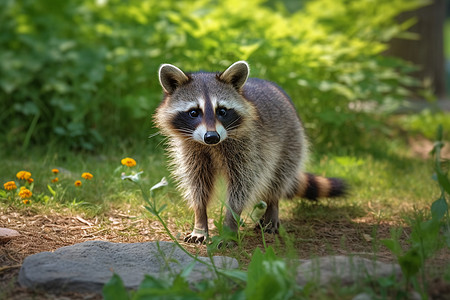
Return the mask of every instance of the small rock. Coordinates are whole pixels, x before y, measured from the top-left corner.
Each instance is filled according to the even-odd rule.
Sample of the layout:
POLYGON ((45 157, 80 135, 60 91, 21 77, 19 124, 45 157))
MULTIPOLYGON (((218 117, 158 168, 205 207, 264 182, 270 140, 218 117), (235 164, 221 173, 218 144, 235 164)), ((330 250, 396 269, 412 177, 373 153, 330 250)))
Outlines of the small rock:
MULTIPOLYGON (((35 289, 43 289, 54 292, 95 292, 100 293, 104 284, 109 281, 114 272, 120 276, 127 288, 137 288, 146 274, 161 278, 170 278, 170 274, 178 274, 194 260, 171 242, 153 242, 125 244, 100 241, 89 241, 82 243, 60 248, 52 252, 42 252, 27 257, 24 261, 19 274, 19 283, 24 287, 35 289)), ((215 278, 214 272, 206 265, 196 262, 187 280, 192 283, 207 279, 215 278)), ((213 260, 216 267, 233 269, 238 267, 238 263, 234 258, 215 256, 213 260)), ((198 257, 202 261, 210 263, 210 259, 206 257, 198 257)))
POLYGON ((366 293, 362 293, 357 295, 351 300, 372 300, 373 298, 370 294, 366 293))
POLYGON ((17 231, 12 229, 4 228, 0 228, 0 242, 6 242, 16 237, 20 236, 20 233, 17 231))
POLYGON ((378 261, 367 259, 361 257, 335 256, 329 256, 308 260, 303 260, 297 271, 297 283, 303 287, 307 282, 312 281, 319 283, 321 285, 326 285, 332 282, 338 282, 342 284, 350 285, 364 278, 370 278, 374 279, 382 277, 387 277, 392 275, 399 276, 401 275, 401 269, 399 265, 395 264, 389 264, 378 261))

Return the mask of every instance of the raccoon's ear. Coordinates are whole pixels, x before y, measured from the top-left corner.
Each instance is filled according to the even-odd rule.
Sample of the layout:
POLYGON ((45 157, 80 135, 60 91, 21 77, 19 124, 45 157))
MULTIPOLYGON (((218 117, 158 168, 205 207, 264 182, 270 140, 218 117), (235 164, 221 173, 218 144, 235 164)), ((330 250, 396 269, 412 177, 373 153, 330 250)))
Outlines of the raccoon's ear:
POLYGON ((177 67, 173 65, 169 64, 163 64, 159 69, 159 80, 161 85, 165 92, 171 94, 180 86, 188 82, 190 79, 184 72, 177 67))
POLYGON ((233 64, 218 76, 219 80, 220 80, 226 83, 231 84, 238 90, 244 85, 248 77, 250 69, 248 63, 244 61, 238 61, 233 64))

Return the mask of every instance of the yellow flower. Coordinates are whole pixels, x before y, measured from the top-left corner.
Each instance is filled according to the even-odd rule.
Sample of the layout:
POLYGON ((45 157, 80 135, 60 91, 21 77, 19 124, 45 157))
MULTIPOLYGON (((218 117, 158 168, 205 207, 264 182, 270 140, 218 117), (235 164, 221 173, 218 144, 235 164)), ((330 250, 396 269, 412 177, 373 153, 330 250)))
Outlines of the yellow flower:
POLYGON ((23 199, 30 198, 32 196, 32 192, 29 190, 25 188, 26 189, 21 189, 19 193, 19 196, 23 199))
POLYGON ((59 178, 58 180, 58 177, 55 177, 54 180, 53 178, 51 182, 54 183, 58 182, 59 178))
POLYGON ((74 181, 76 182, 74 183, 76 187, 78 187, 82 185, 82 182, 80 180, 76 180, 78 181, 74 181))
POLYGON ((34 181, 34 179, 32 178, 28 178, 27 180, 29 184, 33 183, 34 181))
POLYGON ((134 167, 136 165, 136 161, 134 159, 130 158, 127 157, 127 158, 122 159, 121 161, 122 165, 124 165, 130 167, 134 167))
POLYGON ((32 201, 28 199, 24 199, 21 201, 25 204, 30 204, 31 202, 32 201))
POLYGON ((4 185, 5 190, 13 190, 17 189, 17 187, 14 181, 8 181, 10 182, 6 182, 4 185))
POLYGON ((18 179, 28 180, 31 176, 31 173, 26 171, 21 171, 16 174, 16 175, 18 179))
POLYGON ((81 177, 87 180, 89 180, 93 178, 93 175, 91 173, 85 172, 86 173, 82 173, 81 177))
POLYGON ((59 169, 52 169, 52 171, 54 174, 58 174, 59 173, 59 169))

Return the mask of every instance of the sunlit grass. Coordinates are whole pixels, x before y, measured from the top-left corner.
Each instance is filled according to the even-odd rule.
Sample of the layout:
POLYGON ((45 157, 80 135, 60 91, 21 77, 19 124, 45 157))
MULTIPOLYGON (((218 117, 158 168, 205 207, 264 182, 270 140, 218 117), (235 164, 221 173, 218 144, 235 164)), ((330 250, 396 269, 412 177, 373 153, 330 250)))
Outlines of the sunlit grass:
MULTIPOLYGON (((65 150, 47 152, 42 148, 28 151, 26 155, 7 154, 3 163, 3 167, 0 171, 0 180, 2 184, 15 179, 16 173, 21 170, 26 170, 32 173, 34 181, 32 203, 34 209, 44 211, 51 207, 65 207, 93 215, 99 212, 105 212, 112 208, 129 206, 138 209, 141 201, 136 190, 121 180, 120 175, 129 167, 121 165, 121 160, 125 155, 111 152, 106 155, 79 154, 65 150), (58 180, 54 181, 56 175, 53 171, 58 170, 57 176, 58 180), (81 182, 80 186, 74 185, 77 181, 81 182)), ((133 156, 138 162, 137 168, 145 171, 143 178, 144 183, 150 186, 158 181, 163 177, 169 175, 167 169, 161 166, 164 162, 163 156, 159 154, 157 159, 154 154, 148 154, 143 151, 133 156)), ((17 198, 10 201, 2 198, 1 205, 17 205, 17 198)))
MULTIPOLYGON (((143 202, 138 188, 126 181, 121 180, 121 173, 143 171, 141 178, 143 186, 151 187, 165 177, 169 179, 169 186, 164 188, 164 192, 157 192, 157 200, 168 205, 163 214, 181 234, 192 229, 193 213, 178 192, 167 168, 167 162, 161 145, 134 147, 127 154, 120 146, 101 155, 39 148, 22 155, 6 154, 0 174, 0 180, 3 184, 15 179, 16 173, 21 170, 29 170, 34 180, 30 205, 22 205, 19 197, 12 202, 4 198, 0 201, 0 205, 13 206, 17 209, 33 208, 35 212, 47 212, 53 209, 64 209, 73 213, 81 213, 91 216, 106 214, 113 209, 118 209, 143 218, 151 217, 143 208, 143 202), (93 176, 90 180, 82 177, 84 172, 93 176), (76 180, 82 181, 81 187, 73 185, 76 180), (58 181, 52 182, 57 175, 58 181)), ((427 208, 438 195, 439 191, 436 184, 432 179, 433 170, 430 161, 413 156, 405 140, 399 136, 391 140, 375 138, 370 151, 365 152, 360 149, 352 155, 314 152, 307 167, 308 172, 330 177, 339 177, 345 179, 350 188, 347 197, 338 199, 325 199, 320 201, 319 205, 298 199, 282 201, 280 215, 282 221, 294 218, 320 218, 326 221, 341 219, 351 220, 369 216, 377 220, 401 223, 404 216, 411 216, 418 210, 427 208)), ((218 220, 223 212, 226 195, 225 181, 221 180, 209 209, 210 219, 218 220)), ((249 216, 244 214, 243 218, 251 222, 249 216)))

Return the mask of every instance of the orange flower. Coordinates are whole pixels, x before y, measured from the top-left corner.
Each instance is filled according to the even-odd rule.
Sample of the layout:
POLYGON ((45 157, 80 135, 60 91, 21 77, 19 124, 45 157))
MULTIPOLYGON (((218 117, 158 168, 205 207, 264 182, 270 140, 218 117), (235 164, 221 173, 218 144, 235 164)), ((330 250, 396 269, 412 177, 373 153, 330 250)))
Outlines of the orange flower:
POLYGON ((58 180, 58 177, 55 177, 54 180, 53 178, 51 182, 54 183, 58 182, 59 178, 58 180))
POLYGON ((31 176, 31 173, 26 171, 21 171, 16 174, 16 175, 18 179, 28 180, 31 176))
POLYGON ((32 178, 28 178, 27 180, 29 184, 33 183, 34 181, 34 179, 32 178))
POLYGON ((24 199, 21 201, 25 204, 30 204, 31 202, 32 201, 28 199, 24 199))
POLYGON ((130 158, 127 157, 127 158, 122 159, 121 161, 122 165, 124 165, 130 167, 134 167, 136 165, 136 161, 134 159, 130 158))
POLYGON ((89 180, 93 178, 93 175, 91 173, 85 172, 86 173, 82 173, 81 177, 87 180, 89 180))
POLYGON ((31 197, 32 196, 32 192, 29 190, 25 188, 23 189, 21 189, 19 193, 19 195, 22 199, 26 199, 31 197))
POLYGON ((76 187, 78 187, 82 185, 82 182, 80 180, 76 180, 78 181, 74 181, 76 182, 74 183, 76 187))
POLYGON ((57 174, 59 173, 59 169, 52 169, 52 173, 57 174))
POLYGON ((6 182, 4 185, 5 190, 13 190, 17 189, 17 187, 14 181, 8 181, 10 182, 6 182))

